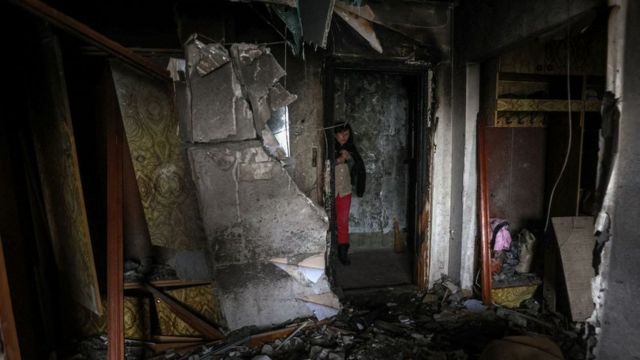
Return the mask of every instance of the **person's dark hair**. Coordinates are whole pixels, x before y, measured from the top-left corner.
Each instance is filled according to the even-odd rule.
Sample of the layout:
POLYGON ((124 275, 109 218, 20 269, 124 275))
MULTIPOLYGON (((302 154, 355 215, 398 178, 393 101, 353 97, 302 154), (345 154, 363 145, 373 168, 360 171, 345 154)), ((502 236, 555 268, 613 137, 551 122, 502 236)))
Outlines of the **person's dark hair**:
POLYGON ((341 122, 334 125, 334 134, 337 134, 349 130, 352 134, 353 132, 349 124, 345 122, 341 122))

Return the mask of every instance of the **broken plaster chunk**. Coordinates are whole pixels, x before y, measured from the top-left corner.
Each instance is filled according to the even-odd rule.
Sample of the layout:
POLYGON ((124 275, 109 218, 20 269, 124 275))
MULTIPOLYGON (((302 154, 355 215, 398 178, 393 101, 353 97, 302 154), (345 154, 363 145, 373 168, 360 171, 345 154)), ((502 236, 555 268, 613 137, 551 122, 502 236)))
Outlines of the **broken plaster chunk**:
POLYGON ((200 57, 196 64, 196 69, 200 76, 205 76, 225 64, 231 60, 228 52, 222 44, 217 43, 205 44, 197 40, 194 42, 200 53, 200 57))
POLYGON ((237 45, 238 53, 241 63, 246 65, 251 64, 254 60, 262 55, 264 51, 256 45, 252 44, 241 43, 237 45))
POLYGON ((273 56, 267 49, 263 49, 253 44, 235 44, 231 46, 231 54, 234 65, 239 74, 241 81, 246 88, 248 97, 252 99, 259 99, 267 95, 271 86, 286 74, 284 70, 273 56))
POLYGON ((297 99, 297 95, 292 94, 285 89, 280 83, 276 83, 270 90, 268 95, 269 99, 269 104, 272 111, 275 111, 280 108, 287 106, 293 102, 297 99))

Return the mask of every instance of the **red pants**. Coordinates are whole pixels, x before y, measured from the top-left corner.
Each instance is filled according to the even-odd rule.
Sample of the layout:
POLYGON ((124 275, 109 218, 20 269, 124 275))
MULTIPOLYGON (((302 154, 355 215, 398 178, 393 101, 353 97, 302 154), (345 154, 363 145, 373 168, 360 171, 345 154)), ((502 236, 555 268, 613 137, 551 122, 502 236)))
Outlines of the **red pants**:
POLYGON ((336 212, 337 241, 338 245, 344 245, 349 244, 349 216, 351 200, 351 194, 343 196, 336 196, 335 208, 336 212))

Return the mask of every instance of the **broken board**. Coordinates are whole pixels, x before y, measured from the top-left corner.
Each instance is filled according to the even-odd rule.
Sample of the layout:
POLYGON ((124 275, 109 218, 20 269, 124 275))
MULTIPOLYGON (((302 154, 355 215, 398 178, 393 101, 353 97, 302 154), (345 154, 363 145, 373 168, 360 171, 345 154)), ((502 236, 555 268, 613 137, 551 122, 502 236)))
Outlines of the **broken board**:
POLYGON ((558 245, 567 291, 571 313, 573 321, 583 321, 591 316, 594 307, 591 294, 591 279, 594 275, 592 264, 592 251, 595 240, 593 234, 594 226, 592 217, 553 217, 552 222, 558 245))
MULTIPOLYGON (((54 36, 46 36, 42 41, 41 58, 42 68, 33 78, 42 77, 42 83, 48 84, 47 89, 32 92, 30 99, 31 107, 30 125, 33 133, 34 145, 49 230, 55 258, 60 274, 61 284, 71 295, 72 299, 98 315, 102 311, 98 284, 80 175, 75 142, 59 43, 54 36)), ((32 87, 38 88, 39 82, 32 87)))

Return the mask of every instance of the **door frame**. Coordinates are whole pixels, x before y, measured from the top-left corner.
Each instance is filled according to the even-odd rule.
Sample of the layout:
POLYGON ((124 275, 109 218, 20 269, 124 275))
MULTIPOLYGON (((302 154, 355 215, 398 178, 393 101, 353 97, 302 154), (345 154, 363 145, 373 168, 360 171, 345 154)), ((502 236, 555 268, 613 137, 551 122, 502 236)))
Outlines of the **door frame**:
POLYGON ((413 84, 409 91, 409 103, 408 144, 411 149, 409 161, 409 184, 407 202, 407 230, 407 247, 411 254, 412 282, 420 287, 425 287, 428 281, 428 247, 430 240, 429 222, 430 214, 431 173, 432 147, 431 124, 433 124, 433 69, 430 63, 410 63, 394 60, 377 60, 358 58, 348 58, 332 56, 325 59, 323 66, 323 103, 325 147, 325 159, 330 161, 329 171, 330 191, 326 196, 325 207, 330 215, 330 236, 327 245, 327 274, 331 284, 335 287, 335 278, 331 264, 335 262, 336 242, 334 196, 335 191, 334 174, 334 138, 331 126, 334 122, 334 100, 336 72, 345 71, 371 72, 405 76, 412 79, 413 84))

